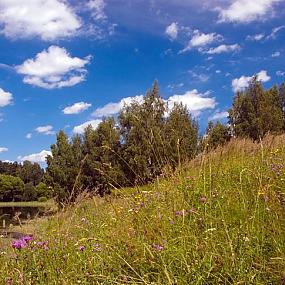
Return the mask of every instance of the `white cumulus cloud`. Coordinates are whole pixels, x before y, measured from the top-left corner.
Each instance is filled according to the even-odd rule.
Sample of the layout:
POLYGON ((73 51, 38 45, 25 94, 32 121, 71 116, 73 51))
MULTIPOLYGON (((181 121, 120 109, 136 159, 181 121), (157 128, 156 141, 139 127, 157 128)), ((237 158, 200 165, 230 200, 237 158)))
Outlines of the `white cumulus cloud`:
POLYGON ((219 8, 220 11, 219 16, 219 22, 229 22, 248 23, 257 20, 261 19, 262 20, 266 19, 268 15, 269 15, 273 12, 275 3, 282 1, 283 0, 251 0, 253 1, 245 0, 233 0, 231 5, 224 9, 219 8))
POLYGON ((94 111, 92 115, 95 117, 105 117, 117 114, 125 105, 129 105, 133 102, 137 102, 141 103, 143 100, 143 95, 139 95, 137 96, 131 97, 127 97, 122 99, 118 102, 114 103, 109 103, 102 107, 98 108, 94 111))
MULTIPOLYGON (((232 82, 232 87, 234 92, 236 92, 241 91, 248 87, 251 80, 252 80, 253 76, 242 76, 239 78, 233 79, 232 82)), ((271 78, 267 73, 267 71, 263 70, 260 71, 260 72, 256 74, 258 80, 262 82, 266 82, 270 80, 271 78)))
POLYGON ((12 104, 13 98, 12 94, 8 92, 6 92, 2 89, 0 87, 0 107, 4 107, 8 105, 12 104))
POLYGON ((240 46, 238 44, 228 45, 223 44, 221 45, 217 46, 219 47, 212 48, 207 51, 207 54, 217 54, 231 52, 238 51, 240 50, 240 46))
POLYGON ((214 33, 210 33, 208 34, 202 33, 198 30, 194 30, 192 37, 188 44, 181 52, 185 52, 190 50, 194 48, 202 48, 214 42, 222 39, 222 36, 218 34, 214 33))
POLYGON ((177 38, 178 34, 178 30, 179 28, 177 23, 173 22, 173 23, 166 27, 165 33, 169 36, 169 38, 173 40, 177 38))
POLYGON ((8 150, 8 148, 4 147, 0 147, 0 153, 7 152, 8 150))
POLYGON ((91 125, 93 129, 96 129, 98 126, 102 121, 103 120, 97 119, 93 120, 91 120, 84 123, 80 125, 74 127, 73 129, 73 133, 76 134, 83 134, 86 128, 90 125, 91 125))
POLYGON ((56 133, 53 130, 53 126, 49 125, 45 125, 47 126, 40 126, 35 129, 35 131, 39 133, 40 134, 48 135, 52 135, 56 133))
POLYGON ((184 94, 180 95, 174 95, 168 98, 167 100, 168 106, 171 110, 173 107, 175 103, 181 103, 186 106, 189 111, 194 115, 199 115, 200 112, 207 109, 212 109, 217 105, 216 101, 214 97, 208 97, 209 93, 210 92, 203 93, 199 93, 197 89, 192 89, 194 90, 188 91, 184 94))
POLYGON ((78 114, 86 110, 92 106, 91 104, 83 102, 76 102, 78 103, 74 103, 74 104, 63 109, 63 113, 66 114, 78 114))
POLYGON ((50 46, 48 49, 38 53, 34 59, 28 59, 20 65, 16 67, 16 71, 20 74, 24 74, 24 83, 30 84, 36 86, 48 89, 61 88, 75 85, 85 80, 85 78, 87 71, 84 67, 91 61, 91 56, 88 56, 83 59, 77 57, 73 57, 68 53, 66 49, 56 46, 50 46))
POLYGON ((0 0, 0 33, 4 34, 6 37, 15 39, 20 38, 40 37, 43 40, 48 41, 72 36, 81 26, 81 22, 73 10, 67 3, 67 1, 61 0, 0 0))
POLYGON ((29 161, 33 162, 40 163, 46 162, 46 159, 48 155, 52 155, 51 151, 43 150, 41 152, 28 155, 24 156, 18 156, 18 160, 22 161, 29 161))

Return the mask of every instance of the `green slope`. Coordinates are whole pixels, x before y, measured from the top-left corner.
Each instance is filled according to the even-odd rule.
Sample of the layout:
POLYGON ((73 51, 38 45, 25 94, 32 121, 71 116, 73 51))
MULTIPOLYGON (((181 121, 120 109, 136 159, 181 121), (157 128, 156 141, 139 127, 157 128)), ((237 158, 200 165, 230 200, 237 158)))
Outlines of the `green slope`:
POLYGON ((35 222, 24 230, 33 232, 35 240, 21 250, 13 249, 4 239, 0 240, 0 284, 9 284, 11 279, 16 284, 186 284, 282 284, 285 279, 285 136, 267 137, 262 144, 254 144, 246 140, 232 141, 227 146, 207 155, 201 155, 183 169, 167 178, 159 178, 155 184, 138 188, 117 190, 110 196, 103 199, 97 198, 79 201, 76 205, 53 217, 35 222), (36 243, 44 241, 48 242, 44 245, 36 243))

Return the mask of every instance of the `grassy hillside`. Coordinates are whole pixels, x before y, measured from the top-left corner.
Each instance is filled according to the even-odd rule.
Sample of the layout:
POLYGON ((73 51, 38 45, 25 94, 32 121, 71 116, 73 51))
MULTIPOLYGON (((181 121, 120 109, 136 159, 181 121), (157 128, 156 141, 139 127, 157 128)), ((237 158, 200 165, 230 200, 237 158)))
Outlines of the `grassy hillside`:
POLYGON ((110 196, 103 199, 97 198, 81 201, 76 205, 53 217, 38 221, 21 230, 33 233, 34 239, 23 249, 14 249, 4 239, 0 239, 0 284, 169 284, 284 284, 285 278, 285 136, 275 138, 267 137, 262 144, 254 144, 248 141, 233 141, 227 146, 208 155, 202 155, 182 170, 168 178, 159 178, 155 184, 139 188, 117 190, 110 196))

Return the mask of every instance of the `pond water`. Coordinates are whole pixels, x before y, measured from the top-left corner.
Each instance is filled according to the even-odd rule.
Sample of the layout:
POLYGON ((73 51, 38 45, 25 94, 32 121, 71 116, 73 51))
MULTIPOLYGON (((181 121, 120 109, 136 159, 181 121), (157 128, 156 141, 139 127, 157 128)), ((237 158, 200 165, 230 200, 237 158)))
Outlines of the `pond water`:
POLYGON ((45 215, 47 211, 47 208, 43 207, 0 207, 0 229, 7 228, 8 228, 10 224, 15 225, 23 224, 28 220, 45 215))

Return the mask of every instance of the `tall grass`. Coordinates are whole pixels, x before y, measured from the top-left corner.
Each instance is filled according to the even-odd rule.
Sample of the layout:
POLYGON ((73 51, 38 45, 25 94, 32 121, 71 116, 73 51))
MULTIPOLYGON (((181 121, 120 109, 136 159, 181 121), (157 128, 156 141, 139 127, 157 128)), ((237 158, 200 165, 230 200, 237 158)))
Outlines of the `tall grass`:
POLYGON ((262 143, 256 144, 246 140, 235 140, 209 154, 201 155, 168 178, 157 179, 156 183, 147 186, 117 190, 109 197, 84 200, 52 217, 39 221, 29 232, 34 235, 34 240, 25 248, 18 250, 6 245, 0 239, 0 284, 174 284, 282 284, 285 280, 285 137, 267 137, 262 143))

